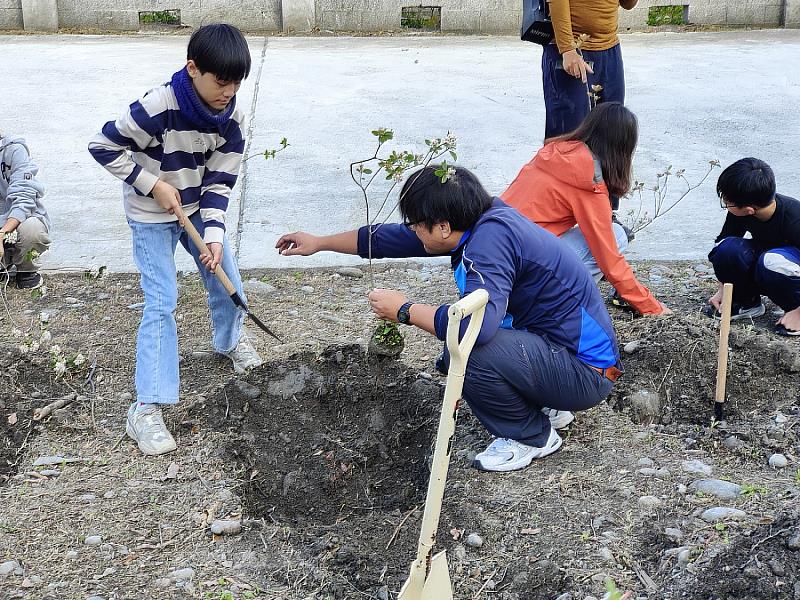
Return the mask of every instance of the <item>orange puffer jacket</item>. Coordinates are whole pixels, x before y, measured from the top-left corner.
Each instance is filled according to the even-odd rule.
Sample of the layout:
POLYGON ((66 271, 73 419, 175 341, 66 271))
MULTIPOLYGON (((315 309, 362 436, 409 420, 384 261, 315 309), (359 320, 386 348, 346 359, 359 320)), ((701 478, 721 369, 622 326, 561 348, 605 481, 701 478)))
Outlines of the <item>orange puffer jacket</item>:
POLYGON ((661 314, 662 307, 645 286, 637 281, 630 266, 618 250, 612 226, 612 213, 608 190, 600 169, 587 146, 580 141, 556 141, 547 144, 522 169, 514 181, 501 196, 503 200, 540 226, 559 236, 577 224, 584 236, 592 254, 606 278, 632 307, 644 314, 661 314))

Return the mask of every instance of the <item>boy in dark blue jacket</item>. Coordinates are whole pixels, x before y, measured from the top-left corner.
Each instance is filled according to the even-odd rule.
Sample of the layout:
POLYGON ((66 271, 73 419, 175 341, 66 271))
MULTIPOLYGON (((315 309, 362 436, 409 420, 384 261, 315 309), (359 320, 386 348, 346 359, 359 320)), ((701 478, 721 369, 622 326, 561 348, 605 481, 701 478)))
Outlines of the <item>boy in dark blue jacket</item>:
MULTIPOLYGON (((571 411, 592 408, 607 396, 620 372, 618 349, 611 321, 592 277, 569 247, 498 199, 493 199, 470 171, 459 167, 445 183, 434 173, 439 166, 428 166, 407 180, 401 193, 400 210, 405 223, 374 226, 372 240, 373 258, 417 257, 449 254, 461 297, 481 287, 490 293, 483 324, 468 364, 463 394, 476 416, 496 439, 475 460, 475 467, 489 471, 510 471, 520 469, 560 448, 562 440, 556 430, 572 422, 571 411)), ((419 327, 445 340, 448 305, 432 306, 410 301, 399 291, 376 289, 369 294, 371 309, 381 318, 419 327)), ((309 255, 326 250, 368 257, 368 229, 364 228, 324 237, 301 232, 283 235, 275 245, 283 255, 309 255)))
POLYGON ((774 173, 768 164, 756 158, 743 158, 729 166, 720 174, 717 187, 721 207, 727 210, 726 220, 709 256, 720 284, 717 293, 709 299, 708 314, 719 317, 723 283, 733 283, 732 320, 761 316, 766 311, 760 295, 766 295, 785 312, 774 327, 778 334, 786 336, 800 336, 800 201, 777 193, 774 173), (749 232, 751 239, 743 237, 749 232))

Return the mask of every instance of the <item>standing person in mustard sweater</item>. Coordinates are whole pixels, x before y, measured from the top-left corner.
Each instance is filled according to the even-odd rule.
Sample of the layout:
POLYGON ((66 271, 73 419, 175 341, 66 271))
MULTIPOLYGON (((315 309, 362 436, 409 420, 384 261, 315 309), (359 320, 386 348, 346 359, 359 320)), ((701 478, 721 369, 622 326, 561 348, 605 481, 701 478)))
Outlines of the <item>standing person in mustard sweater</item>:
POLYGON ((544 48, 542 59, 543 86, 546 111, 545 138, 555 137, 575 130, 590 110, 587 86, 601 85, 603 89, 598 92, 599 102, 617 101, 624 104, 625 90, 623 63, 617 31, 619 6, 631 11, 639 0, 548 0, 555 37, 554 42, 544 48), (590 36, 582 43, 580 54, 575 47, 575 42, 582 33, 590 36))
POLYGON ((629 242, 622 224, 612 222, 612 206, 616 198, 627 193, 631 185, 631 164, 638 137, 638 124, 635 115, 621 104, 615 102, 597 105, 575 131, 549 141, 521 171, 500 198, 541 227, 560 238, 573 249, 596 280, 603 276, 614 286, 618 299, 640 314, 649 315, 669 314, 669 310, 638 280, 622 254, 629 242))

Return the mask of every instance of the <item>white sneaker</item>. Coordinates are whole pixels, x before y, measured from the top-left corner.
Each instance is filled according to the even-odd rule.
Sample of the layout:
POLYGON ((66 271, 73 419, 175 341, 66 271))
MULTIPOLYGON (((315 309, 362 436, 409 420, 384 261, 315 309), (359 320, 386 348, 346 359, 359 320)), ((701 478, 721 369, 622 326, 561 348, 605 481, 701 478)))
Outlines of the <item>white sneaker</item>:
POLYGON ((239 341, 236 347, 231 351, 222 354, 231 359, 235 373, 240 374, 244 374, 251 369, 263 365, 263 360, 250 342, 244 331, 242 331, 239 341))
POLYGON ((176 450, 176 442, 164 424, 160 408, 155 404, 143 404, 133 403, 129 409, 127 414, 126 431, 127 435, 137 442, 139 448, 143 454, 153 456, 167 453, 176 450))
POLYGON ((561 411, 545 407, 541 407, 541 412, 545 414, 549 418, 551 426, 556 429, 564 429, 575 420, 574 414, 569 411, 561 411))
POLYGON ((557 451, 561 447, 563 440, 552 426, 550 435, 544 447, 530 446, 517 441, 506 438, 497 438, 482 452, 475 456, 473 466, 481 471, 504 472, 518 470, 526 467, 535 459, 545 457, 557 451))

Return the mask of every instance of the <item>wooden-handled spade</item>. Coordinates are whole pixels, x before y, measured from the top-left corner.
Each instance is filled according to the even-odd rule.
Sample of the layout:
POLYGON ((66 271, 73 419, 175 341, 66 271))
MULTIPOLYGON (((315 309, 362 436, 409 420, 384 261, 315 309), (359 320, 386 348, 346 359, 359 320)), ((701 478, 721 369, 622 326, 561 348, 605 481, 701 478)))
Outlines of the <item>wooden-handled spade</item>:
MULTIPOLYGON (((284 342, 273 332, 258 318, 250 311, 247 305, 237 291, 220 264, 216 266, 214 273, 218 279, 230 296, 235 305, 242 309, 245 313, 258 327, 277 340, 282 343, 284 342)), ((184 221, 184 228, 192 242, 201 253, 212 254, 189 218, 187 216, 184 221)))
POLYGON ((725 283, 723 286, 723 292, 721 306, 720 336, 719 341, 715 402, 714 418, 718 421, 724 420, 724 408, 726 388, 726 383, 728 359, 728 343, 730 328, 733 288, 732 283, 725 283))
POLYGON ((398 600, 453 600, 453 595, 445 551, 433 554, 436 539, 458 410, 465 377, 465 371, 469 356, 479 334, 489 296, 485 290, 479 288, 449 307, 448 315, 447 348, 450 354, 450 362, 432 463, 416 558, 411 565, 409 576, 399 593, 398 600), (460 326, 462 319, 472 316, 464 334, 459 343, 460 326))

